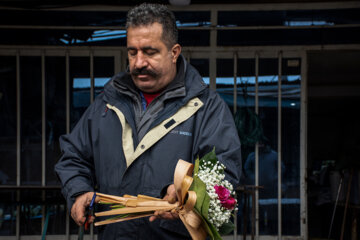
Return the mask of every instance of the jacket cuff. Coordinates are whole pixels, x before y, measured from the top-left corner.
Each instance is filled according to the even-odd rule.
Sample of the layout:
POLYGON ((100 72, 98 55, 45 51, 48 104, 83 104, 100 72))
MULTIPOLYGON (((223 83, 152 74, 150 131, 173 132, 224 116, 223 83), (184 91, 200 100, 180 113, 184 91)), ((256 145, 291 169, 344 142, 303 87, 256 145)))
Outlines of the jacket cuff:
POLYGON ((71 211, 72 206, 75 202, 75 198, 80 195, 87 192, 93 192, 94 188, 89 183, 89 178, 79 176, 67 182, 62 191, 66 199, 67 205, 69 212, 71 211))

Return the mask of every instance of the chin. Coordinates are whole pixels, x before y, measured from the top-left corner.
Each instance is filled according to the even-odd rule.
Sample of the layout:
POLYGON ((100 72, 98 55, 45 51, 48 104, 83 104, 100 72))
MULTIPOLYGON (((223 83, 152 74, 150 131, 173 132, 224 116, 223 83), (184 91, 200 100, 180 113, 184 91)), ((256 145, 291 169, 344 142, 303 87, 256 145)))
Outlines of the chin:
POLYGON ((149 93, 154 93, 158 92, 158 90, 153 88, 144 88, 140 89, 142 92, 149 93))
POLYGON ((156 92, 157 90, 154 86, 146 85, 139 85, 138 88, 143 92, 149 93, 156 92))

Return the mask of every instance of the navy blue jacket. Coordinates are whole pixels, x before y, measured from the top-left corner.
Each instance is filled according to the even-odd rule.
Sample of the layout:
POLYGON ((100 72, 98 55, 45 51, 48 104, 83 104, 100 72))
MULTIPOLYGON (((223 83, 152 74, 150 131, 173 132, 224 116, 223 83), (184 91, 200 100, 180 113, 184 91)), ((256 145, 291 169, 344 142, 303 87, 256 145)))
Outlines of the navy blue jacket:
MULTIPOLYGON (((94 191, 120 196, 126 194, 134 195, 141 194, 157 197, 162 197, 161 191, 172 182, 176 164, 179 158, 193 163, 197 156, 202 156, 209 152, 215 147, 218 158, 226 167, 226 178, 234 185, 238 184, 241 171, 241 162, 240 143, 230 110, 217 93, 209 89, 195 69, 182 58, 182 71, 178 70, 177 82, 169 92, 183 88, 183 94, 168 95, 154 100, 161 101, 161 109, 152 118, 146 134, 140 140, 138 134, 135 105, 142 99, 136 97, 137 91, 131 83, 131 76, 127 73, 118 74, 104 87, 104 93, 100 94, 86 111, 71 133, 60 138, 62 157, 56 165, 55 170, 62 184, 62 191, 70 210, 74 201, 74 197, 83 192, 94 191)), ((99 239, 179 239, 190 238, 181 221, 157 220, 151 223, 146 218, 136 220, 112 224, 99 227, 99 239)))

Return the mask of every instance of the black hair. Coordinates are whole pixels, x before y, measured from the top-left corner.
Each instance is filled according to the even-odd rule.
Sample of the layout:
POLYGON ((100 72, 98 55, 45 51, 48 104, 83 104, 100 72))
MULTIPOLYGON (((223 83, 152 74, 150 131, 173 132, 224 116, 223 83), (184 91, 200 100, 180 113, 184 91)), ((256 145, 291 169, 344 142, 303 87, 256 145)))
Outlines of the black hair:
POLYGON ((162 33, 162 39, 169 49, 178 42, 178 30, 176 24, 176 20, 174 14, 164 5, 158 4, 154 4, 144 3, 129 10, 127 15, 126 30, 130 27, 148 26, 156 22, 162 25, 163 32, 162 33))

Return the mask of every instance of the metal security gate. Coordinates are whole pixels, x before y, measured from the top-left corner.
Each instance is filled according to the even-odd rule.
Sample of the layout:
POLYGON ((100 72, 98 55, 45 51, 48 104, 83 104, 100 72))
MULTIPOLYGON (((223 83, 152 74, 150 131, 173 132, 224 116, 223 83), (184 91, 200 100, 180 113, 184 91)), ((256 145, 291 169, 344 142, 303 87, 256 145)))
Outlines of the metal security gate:
MULTIPOLYGON (((247 144, 246 141, 242 143, 244 176, 248 179, 241 184, 251 186, 261 186, 267 181, 267 190, 260 189, 254 192, 255 206, 249 205, 248 213, 254 208, 255 216, 247 216, 249 226, 251 226, 251 217, 255 218, 254 225, 256 239, 278 239, 295 237, 305 239, 306 233, 306 205, 305 182, 305 131, 306 107, 305 103, 306 81, 306 52, 290 51, 268 51, 264 50, 248 51, 242 50, 216 53, 216 58, 211 60, 211 54, 191 51, 184 53, 190 63, 197 67, 210 87, 218 92, 228 104, 234 115, 248 113, 259 116, 260 120, 265 122, 262 126, 263 135, 267 140, 267 144, 271 146, 271 154, 262 151, 263 143, 247 144), (264 174, 264 168, 270 169, 261 161, 265 159, 269 161, 269 157, 276 158, 274 172, 266 174, 277 174, 270 184, 268 179, 264 174), (296 148, 297 156, 289 155, 290 145, 296 148), (297 135, 297 140, 293 139, 289 142, 283 142, 292 134, 297 135), (292 222, 295 228, 283 223, 291 218, 296 220, 292 222), (198 66, 202 64, 210 64, 209 68, 198 66), (216 68, 211 68, 211 62, 215 63, 216 68), (264 133, 271 134, 265 137, 264 133), (296 177, 291 179, 290 175, 296 177), (286 230, 291 228, 292 232, 286 230), (295 124, 290 128, 291 123, 295 124)), ((244 231, 241 221, 242 215, 237 213, 238 239, 244 231)), ((247 229, 247 237, 251 236, 251 229, 247 229)), ((237 211, 242 212, 242 204, 237 211)))
MULTIPOLYGON (((58 236, 65 236, 69 239, 72 234, 77 234, 77 227, 71 220, 62 199, 55 191, 59 193, 60 186, 53 172, 54 165, 57 161, 60 153, 58 139, 59 135, 70 132, 86 108, 102 90, 105 83, 117 72, 125 68, 122 59, 123 54, 121 49, 115 50, 94 50, 90 49, 82 50, 25 48, 27 49, 0 49, 0 62, 2 59, 2 67, 8 63, 8 69, 14 68, 9 75, 4 73, 1 77, 2 82, 14 82, 15 88, 8 89, 7 94, 13 95, 10 105, 17 104, 11 110, 16 118, 16 135, 12 136, 17 140, 10 146, 16 157, 16 164, 9 164, 8 172, 9 178, 7 184, 0 185, 0 189, 9 193, 15 201, 15 211, 3 212, 9 222, 13 222, 12 227, 14 237, 8 236, 0 237, 2 239, 18 239, 22 236, 38 238, 45 225, 48 226, 47 212, 51 212, 49 220, 63 230, 55 229, 47 239, 58 236), (51 202, 56 198, 60 200, 60 203, 46 203, 50 197, 51 202), (56 221, 57 215, 65 221, 60 223, 56 221), (35 200, 30 200, 32 195, 36 195, 35 200)), ((91 226, 90 238, 94 240, 94 230, 91 226)))
MULTIPOLYGON (((305 72, 306 60, 304 52, 290 51, 245 51, 241 48, 236 51, 205 52, 185 47, 183 53, 186 59, 199 70, 209 87, 219 92, 234 113, 248 109, 253 114, 265 116, 263 131, 268 133, 269 143, 276 152, 276 165, 275 172, 277 176, 270 187, 275 190, 273 196, 262 196, 261 190, 255 192, 255 205, 249 207, 255 209, 255 234, 258 239, 272 239, 271 235, 279 239, 283 236, 298 236, 304 238, 306 231, 306 201, 304 177, 305 173, 305 156, 304 131, 305 107, 305 86, 306 76, 305 72), (288 154, 289 150, 283 151, 290 145, 283 143, 284 132, 295 130, 299 138, 296 144, 298 156, 293 159, 284 170, 284 154, 288 154), (291 215, 297 219, 292 226, 284 226, 293 230, 290 234, 284 234, 283 221, 290 219, 283 211, 284 206, 291 215), (298 117, 297 125, 291 128, 282 126, 288 121, 283 113, 291 109, 290 119, 298 117), (291 187, 291 198, 284 195, 284 184, 291 187), (284 179, 284 171, 289 171, 298 179, 284 179), (266 207, 277 210, 268 213, 266 207), (262 223, 265 216, 267 223, 262 223)), ((46 200, 46 189, 53 188, 58 189, 56 179, 46 174, 57 160, 48 145, 52 131, 49 125, 60 124, 54 121, 54 116, 49 117, 51 107, 60 108, 62 116, 62 134, 70 131, 85 109, 94 99, 106 81, 115 73, 126 69, 126 48, 104 49, 100 48, 78 49, 45 48, 2 49, 1 56, 13 57, 16 62, 16 140, 16 185, 12 188, 18 192, 17 198, 20 203, 23 196, 20 189, 36 188, 42 191, 42 201, 46 200), (23 151, 28 143, 22 139, 27 137, 20 133, 26 129, 22 122, 36 119, 42 123, 37 128, 41 133, 41 141, 29 142, 38 148, 42 161, 37 163, 41 172, 38 177, 27 176, 22 169, 30 164, 22 156, 35 153, 23 151), (27 89, 21 86, 27 81, 39 82, 33 85, 42 94, 33 103, 41 110, 35 117, 29 118, 24 115, 24 107, 28 104, 22 99, 27 89), (27 77, 26 64, 30 65, 32 74, 37 71, 41 79, 27 77), (48 104, 60 89, 65 90, 53 106, 48 104), (54 89, 52 81, 63 85, 54 89), (57 79, 52 74, 60 74, 62 79, 57 79)), ((258 143, 244 148, 243 159, 244 166, 253 164, 253 172, 248 174, 247 181, 252 173, 251 180, 247 184, 259 186, 264 177, 261 172, 263 154, 258 143)), ((66 217, 64 235, 69 237, 77 232, 77 227, 72 224, 65 207, 61 207, 66 217)), ((20 221, 24 206, 17 205, 16 228, 16 239, 23 235, 20 230, 23 225, 20 221)), ((35 232, 39 232, 43 229, 48 206, 41 205, 41 223, 35 232)), ((238 213, 236 222, 240 223, 243 216, 238 213)), ((238 227, 239 235, 243 231, 241 223, 238 227)), ((92 227, 89 237, 94 238, 94 231, 92 227)))

